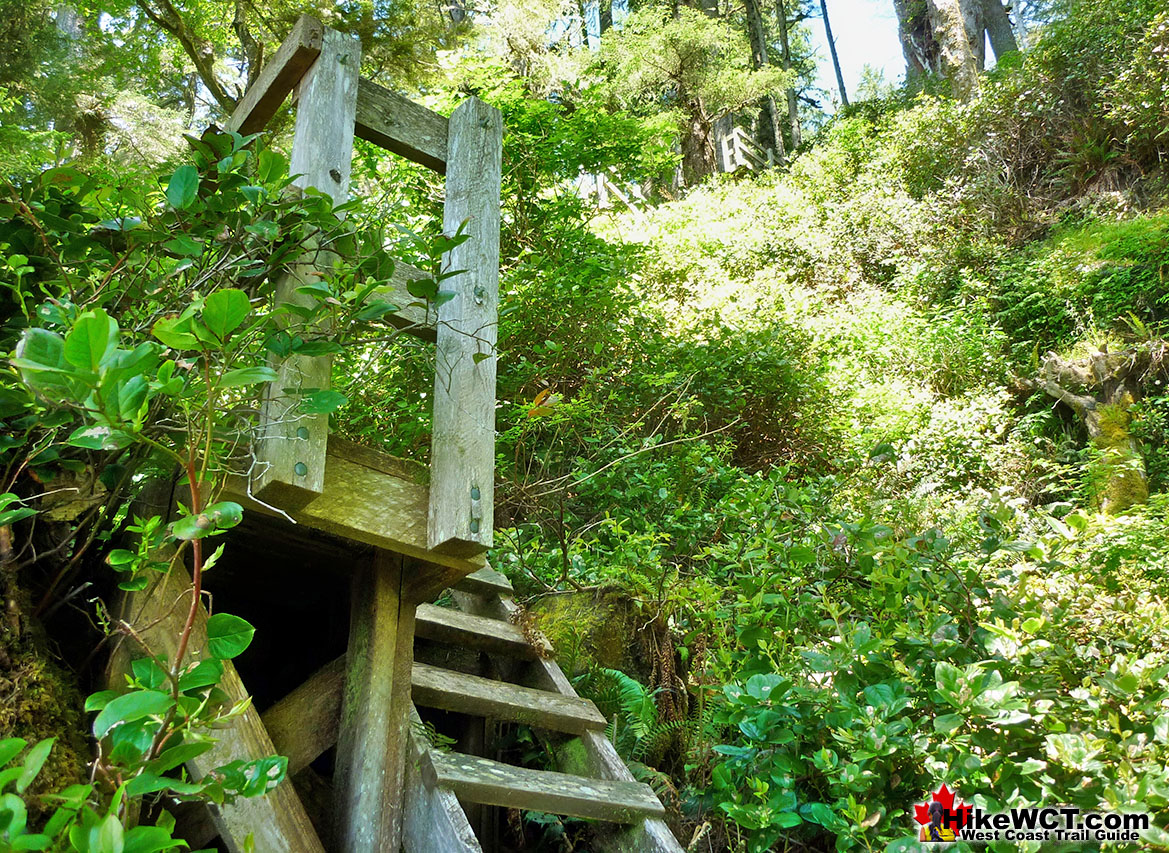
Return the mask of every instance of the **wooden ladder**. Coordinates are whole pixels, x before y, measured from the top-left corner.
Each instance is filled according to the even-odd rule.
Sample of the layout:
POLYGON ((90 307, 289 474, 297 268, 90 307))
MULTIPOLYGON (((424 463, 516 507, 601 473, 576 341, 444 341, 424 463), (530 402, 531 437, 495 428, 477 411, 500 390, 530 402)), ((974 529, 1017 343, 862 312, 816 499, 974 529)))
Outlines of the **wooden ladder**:
POLYGON ((476 814, 476 806, 498 806, 603 821, 595 843, 598 850, 680 853, 682 849, 662 819, 665 809, 650 787, 635 780, 605 734, 606 721, 592 702, 579 697, 555 661, 543 655, 514 622, 518 615, 511 585, 502 574, 486 567, 462 579, 451 592, 457 609, 421 604, 416 613, 416 639, 447 648, 479 652, 521 683, 491 679, 415 661, 412 682, 411 760, 407 764, 403 837, 405 850, 420 853, 480 853, 482 849, 467 814, 476 814), (513 722, 574 736, 551 754, 558 771, 518 768, 483 756, 435 749, 427 740, 418 708, 457 712, 490 721, 513 722))

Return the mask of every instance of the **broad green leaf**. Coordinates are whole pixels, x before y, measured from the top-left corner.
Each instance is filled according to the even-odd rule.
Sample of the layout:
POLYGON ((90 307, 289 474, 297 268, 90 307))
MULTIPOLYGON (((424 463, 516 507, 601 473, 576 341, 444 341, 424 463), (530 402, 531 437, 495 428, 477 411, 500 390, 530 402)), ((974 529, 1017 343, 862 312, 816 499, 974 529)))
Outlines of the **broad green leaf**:
POLYGON ((346 396, 334 390, 319 390, 308 394, 300 401, 299 410, 306 414, 325 414, 330 413, 345 405, 349 401, 346 396))
POLYGON ((118 336, 118 325, 103 309, 99 308, 82 315, 65 339, 64 354, 66 361, 79 368, 97 373, 116 348, 118 336))
POLYGON ((243 509, 240 504, 229 501, 224 501, 207 506, 204 511, 218 529, 227 529, 238 525, 242 520, 243 509))
POLYGON ((34 780, 40 771, 51 751, 56 738, 47 738, 39 742, 30 749, 23 762, 23 769, 16 782, 16 793, 23 793, 34 780))
POLYGON ((89 853, 124 853, 124 828, 119 818, 114 814, 109 814, 90 835, 90 848, 89 853))
POLYGON ((195 349, 199 348, 199 341, 193 331, 193 324, 190 318, 172 317, 163 317, 156 322, 152 330, 152 334, 167 346, 177 350, 195 349))
POLYGON ((128 446, 134 442, 133 436, 123 431, 113 429, 103 426, 84 426, 76 429, 66 441, 68 445, 85 449, 98 450, 107 450, 120 449, 128 446))
POLYGON ((196 166, 189 164, 185 164, 176 170, 169 181, 166 193, 166 197, 171 206, 180 210, 186 209, 196 199, 200 181, 196 166))
POLYGON ((173 838, 170 830, 159 826, 136 826, 125 833, 123 853, 159 853, 159 851, 171 850, 178 846, 187 847, 173 838))
POLYGON ((162 774, 203 754, 215 746, 215 742, 209 740, 195 743, 181 744, 164 750, 160 756, 146 765, 149 771, 158 774, 162 774))
POLYGON ((949 714, 936 717, 933 721, 934 730, 943 734, 949 734, 961 726, 964 721, 963 715, 958 714, 949 714))
POLYGON ((255 366, 231 370, 223 374, 219 383, 220 387, 235 387, 259 384, 276 380, 278 374, 273 369, 265 366, 255 366))
POLYGON ((179 690, 186 691, 211 686, 217 683, 223 674, 223 665, 217 660, 206 659, 198 662, 187 672, 180 676, 179 683, 179 690))
POLYGON ((16 349, 16 356, 31 365, 60 369, 65 367, 64 340, 60 335, 44 329, 31 328, 25 330, 16 349))
POLYGON ((229 288, 216 291, 206 298, 203 309, 202 320, 206 328, 221 342, 225 342, 247 317, 251 310, 251 305, 245 292, 235 288, 229 288))
POLYGON ((149 717, 160 716, 168 711, 174 702, 168 694, 154 690, 135 690, 118 697, 108 703, 98 715, 93 724, 94 735, 99 738, 103 737, 117 725, 149 717))
POLYGON ((149 384, 145 376, 141 374, 129 377, 119 390, 118 397, 119 412, 124 420, 131 420, 136 417, 146 400, 146 396, 149 389, 149 384))
POLYGON ((198 257, 202 255, 203 249, 202 244, 185 234, 184 233, 163 243, 161 247, 174 254, 185 257, 198 257))
POLYGON ((110 690, 102 690, 89 695, 86 699, 84 704, 84 708, 86 712, 100 711, 111 701, 121 695, 118 691, 110 690))
POLYGON ((245 620, 232 614, 218 613, 210 617, 206 624, 209 652, 216 658, 223 660, 231 659, 242 653, 250 644, 255 632, 254 627, 245 620))
POLYGON ((3 767, 24 749, 28 745, 26 740, 15 737, 13 738, 7 738, 0 742, 0 767, 3 767))

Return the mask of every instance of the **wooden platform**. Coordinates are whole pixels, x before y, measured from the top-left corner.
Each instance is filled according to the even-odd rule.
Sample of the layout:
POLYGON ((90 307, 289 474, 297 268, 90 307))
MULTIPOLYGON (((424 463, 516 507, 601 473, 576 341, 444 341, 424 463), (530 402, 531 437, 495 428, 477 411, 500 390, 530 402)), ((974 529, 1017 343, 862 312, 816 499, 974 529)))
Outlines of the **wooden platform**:
POLYGON ((238 502, 247 510, 278 518, 286 516, 305 526, 414 558, 424 563, 451 568, 462 574, 475 572, 485 566, 483 555, 461 557, 429 550, 427 539, 427 523, 429 508, 429 472, 425 466, 364 447, 335 435, 328 438, 323 492, 298 509, 281 511, 250 495, 246 480, 239 478, 229 481, 224 497, 238 502))

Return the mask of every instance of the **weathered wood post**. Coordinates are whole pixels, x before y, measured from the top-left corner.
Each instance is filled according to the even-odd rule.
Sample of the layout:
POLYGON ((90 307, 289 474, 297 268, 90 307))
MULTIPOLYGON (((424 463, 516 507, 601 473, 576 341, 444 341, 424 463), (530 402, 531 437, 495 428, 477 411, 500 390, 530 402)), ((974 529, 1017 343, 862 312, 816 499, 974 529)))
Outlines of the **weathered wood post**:
POLYGON ((455 110, 449 121, 444 231, 451 235, 463 225, 471 238, 449 254, 450 268, 466 271, 449 280, 455 296, 437 309, 438 313, 429 506, 428 545, 433 550, 465 557, 479 553, 492 545, 499 245, 502 120, 499 111, 472 97, 455 110))
POLYGON ((411 690, 415 604, 402 596, 402 557, 379 550, 370 565, 363 567, 353 581, 346 683, 342 698, 334 788, 337 817, 335 848, 350 853, 377 853, 400 850, 404 783, 411 690))
MULTIPOLYGON (((328 415, 300 413, 301 391, 329 389, 331 382, 331 356, 291 356, 274 365, 279 377, 266 388, 253 492, 264 500, 289 510, 299 508, 323 491, 328 425, 328 415)), ((312 187, 330 196, 337 205, 347 200, 351 162, 361 50, 358 38, 326 28, 321 38, 321 53, 300 82, 290 169, 296 175, 295 186, 305 189, 312 187)), ((311 297, 296 293, 296 288, 315 277, 317 269, 332 262, 328 253, 320 253, 282 279, 277 288, 276 302, 311 302, 311 297)))

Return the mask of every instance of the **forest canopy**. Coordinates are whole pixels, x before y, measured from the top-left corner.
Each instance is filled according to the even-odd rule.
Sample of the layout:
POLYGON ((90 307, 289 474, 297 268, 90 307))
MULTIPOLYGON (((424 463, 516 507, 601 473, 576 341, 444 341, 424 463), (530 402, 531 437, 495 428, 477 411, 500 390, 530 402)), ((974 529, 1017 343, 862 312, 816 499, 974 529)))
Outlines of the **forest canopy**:
MULTIPOLYGON (((229 481, 254 475, 265 401, 289 359, 332 359, 323 385, 306 390, 297 411, 361 452, 380 452, 425 485, 434 435, 435 347, 403 332, 394 275, 413 265, 409 296, 427 317, 452 298, 450 253, 475 242, 443 220, 443 176, 361 139, 354 144, 348 197, 302 187, 289 167, 297 105, 285 102, 260 133, 229 132, 231 115, 303 14, 359 43, 361 77, 445 116, 473 95, 503 115, 493 543, 486 560, 516 589, 517 624, 606 718, 605 738, 665 808, 664 823, 685 851, 917 850, 935 791, 990 813, 1043 805, 1151 816, 1138 842, 1105 838, 1102 848, 1169 849, 1169 284, 1169 10, 1157 0, 888 0, 906 65, 896 81, 873 70, 850 92, 830 30, 844 0, 424 3, 165 0, 3 2, 0 12, 0 849, 143 853, 228 844, 191 831, 194 809, 295 791, 325 839, 331 817, 332 758, 301 768, 279 754, 222 756, 216 735, 251 709, 269 710, 287 679, 348 636, 348 595, 290 565, 264 587, 272 550, 258 513, 224 496, 229 481), (162 583, 183 628, 157 648, 127 628, 118 603, 162 583), (201 600, 210 608, 204 647, 188 649, 201 600), (235 702, 227 682, 239 668, 254 696, 235 702)), ((588 851, 613 842, 597 821, 515 808, 480 838, 485 850, 588 851)), ((553 770, 557 741, 535 725, 496 725, 490 754, 534 770, 553 770)), ((429 718, 422 727, 436 751, 453 747, 429 718)), ((987 850, 1039 849, 1039 841, 997 840, 987 850)))

